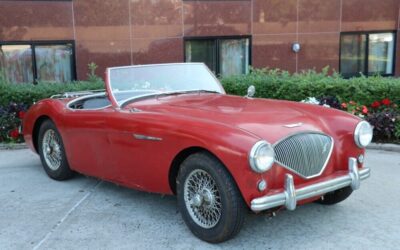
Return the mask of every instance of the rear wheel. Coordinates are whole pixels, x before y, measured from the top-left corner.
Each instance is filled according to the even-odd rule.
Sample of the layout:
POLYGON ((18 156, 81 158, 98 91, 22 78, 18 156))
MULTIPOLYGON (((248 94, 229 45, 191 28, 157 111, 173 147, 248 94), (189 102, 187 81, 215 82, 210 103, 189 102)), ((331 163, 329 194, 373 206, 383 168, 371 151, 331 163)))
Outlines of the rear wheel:
POLYGON ((38 142, 38 149, 42 164, 45 170, 49 177, 56 180, 64 180, 69 178, 73 175, 73 171, 69 167, 65 152, 64 147, 61 136, 58 131, 54 123, 49 120, 45 120, 42 124, 39 131, 38 142))
POLYGON ((349 197, 353 191, 351 187, 349 186, 326 194, 318 200, 315 202, 325 205, 333 205, 339 203, 343 201, 349 197))
POLYGON ((245 216, 245 206, 240 193, 233 179, 222 164, 212 156, 205 153, 198 153, 188 157, 182 164, 177 179, 177 196, 179 209, 185 222, 193 234, 204 241, 215 243, 225 241, 235 236, 240 230, 243 224, 245 216))

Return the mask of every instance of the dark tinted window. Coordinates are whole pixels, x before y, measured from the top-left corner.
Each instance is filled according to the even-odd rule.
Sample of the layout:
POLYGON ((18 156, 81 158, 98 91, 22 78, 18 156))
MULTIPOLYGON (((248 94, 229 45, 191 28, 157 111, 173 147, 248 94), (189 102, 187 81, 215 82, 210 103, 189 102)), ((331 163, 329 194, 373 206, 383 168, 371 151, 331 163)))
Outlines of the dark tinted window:
POLYGON ((73 42, 49 42, 33 42, 29 43, 21 42, 16 42, 13 44, 0 44, 0 77, 11 83, 32 83, 40 81, 43 82, 55 82, 62 83, 69 82, 75 79, 74 53, 73 42))
POLYGON ((32 56, 32 49, 30 45, 2 45, 0 48, 0 78, 5 78, 6 81, 14 83, 32 83, 34 79, 33 73, 32 56))
POLYGON ((216 46, 216 41, 214 40, 195 40, 191 41, 187 41, 185 44, 186 56, 185 61, 188 62, 202 62, 206 64, 209 68, 209 69, 215 73, 216 73, 217 70, 216 65, 217 67, 216 54, 217 49, 216 46))
POLYGON ((250 62, 250 38, 215 38, 213 39, 202 39, 186 40, 185 45, 185 62, 204 62, 215 74, 224 76, 244 74, 248 73, 250 62))
POLYGON ((381 75, 393 75, 395 34, 391 31, 386 33, 367 33, 345 34, 341 34, 341 47, 340 64, 341 74, 345 77, 357 76, 361 74, 368 75, 380 74, 381 75))
POLYGON ((74 79, 72 79, 72 44, 68 44, 64 45, 43 45, 35 47, 37 79, 40 81, 55 82, 69 82, 74 79))

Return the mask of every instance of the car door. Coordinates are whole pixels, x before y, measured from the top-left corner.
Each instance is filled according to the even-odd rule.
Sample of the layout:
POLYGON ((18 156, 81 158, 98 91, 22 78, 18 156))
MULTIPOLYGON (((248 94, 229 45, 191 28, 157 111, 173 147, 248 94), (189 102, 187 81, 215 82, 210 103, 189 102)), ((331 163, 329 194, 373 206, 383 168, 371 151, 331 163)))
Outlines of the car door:
POLYGON ((69 163, 72 169, 85 174, 111 180, 115 178, 116 172, 105 164, 110 155, 110 144, 108 138, 108 131, 106 125, 107 119, 116 111, 111 107, 105 107, 107 108, 96 110, 77 110, 69 109, 67 110, 63 121, 65 137, 65 146, 69 163))
POLYGON ((167 134, 163 120, 151 113, 145 112, 133 112, 125 110, 119 110, 112 114, 107 121, 108 136, 110 143, 110 154, 113 156, 106 159, 105 164, 116 171, 118 176, 118 182, 126 186, 138 189, 157 192, 161 190, 166 192, 169 190, 164 190, 168 185, 168 165, 172 159, 170 159, 171 153, 167 153, 169 150, 166 141, 167 134))

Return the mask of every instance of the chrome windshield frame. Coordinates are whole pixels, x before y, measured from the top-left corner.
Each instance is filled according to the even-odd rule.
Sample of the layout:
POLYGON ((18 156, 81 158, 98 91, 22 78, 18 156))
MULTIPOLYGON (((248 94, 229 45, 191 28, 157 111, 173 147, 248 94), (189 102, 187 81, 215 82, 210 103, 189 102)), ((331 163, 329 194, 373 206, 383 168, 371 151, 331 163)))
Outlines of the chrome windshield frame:
POLYGON ((164 64, 154 64, 136 65, 113 67, 107 68, 106 73, 106 91, 111 102, 116 108, 120 108, 124 106, 127 102, 131 102, 137 99, 141 99, 143 98, 162 95, 167 94, 165 95, 170 95, 175 93, 179 93, 184 91, 193 92, 198 92, 202 91, 201 89, 197 90, 196 89, 190 90, 177 90, 166 92, 154 93, 141 95, 128 98, 122 101, 118 102, 112 90, 111 83, 110 75, 112 70, 121 69, 133 68, 152 67, 159 66, 182 65, 203 65, 205 68, 215 80, 218 85, 220 89, 220 94, 226 94, 226 93, 220 81, 208 67, 203 63, 166 63, 164 64))

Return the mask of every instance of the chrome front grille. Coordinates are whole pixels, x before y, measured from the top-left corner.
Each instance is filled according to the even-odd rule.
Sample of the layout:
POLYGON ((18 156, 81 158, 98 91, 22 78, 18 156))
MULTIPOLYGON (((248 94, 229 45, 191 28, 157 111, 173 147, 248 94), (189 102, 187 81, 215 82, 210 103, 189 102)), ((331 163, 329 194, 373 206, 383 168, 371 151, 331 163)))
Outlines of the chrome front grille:
POLYGON ((320 175, 323 171, 329 160, 333 147, 333 140, 331 137, 324 134, 314 132, 309 132, 305 133, 301 133, 292 135, 278 142, 274 145, 275 155, 275 162, 305 178, 311 178, 320 175))

